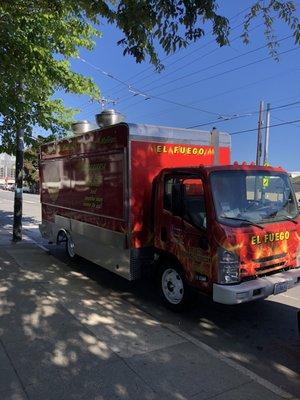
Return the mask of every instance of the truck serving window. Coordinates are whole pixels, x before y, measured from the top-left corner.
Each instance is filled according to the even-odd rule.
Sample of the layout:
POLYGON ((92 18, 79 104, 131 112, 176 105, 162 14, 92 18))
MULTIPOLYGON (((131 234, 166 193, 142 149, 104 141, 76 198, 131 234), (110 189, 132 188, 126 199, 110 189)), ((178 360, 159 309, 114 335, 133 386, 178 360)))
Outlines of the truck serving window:
POLYGON ((255 223, 273 222, 295 218, 298 214, 298 208, 291 184, 287 174, 261 171, 216 171, 212 172, 210 176, 215 208, 218 220, 229 225, 239 225, 248 221, 255 223))

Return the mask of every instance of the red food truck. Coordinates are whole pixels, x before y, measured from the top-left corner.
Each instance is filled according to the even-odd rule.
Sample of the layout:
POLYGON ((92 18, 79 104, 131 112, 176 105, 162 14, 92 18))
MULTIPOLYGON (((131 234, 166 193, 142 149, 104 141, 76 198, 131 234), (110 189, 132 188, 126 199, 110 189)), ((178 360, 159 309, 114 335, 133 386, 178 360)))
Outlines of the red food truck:
POLYGON ((64 243, 70 257, 81 256, 130 280, 136 280, 149 271, 157 276, 162 297, 170 307, 180 309, 188 302, 194 289, 211 296, 217 303, 236 304, 263 298, 283 292, 300 282, 300 219, 296 200, 288 174, 282 168, 266 167, 234 163, 230 166, 230 134, 211 132, 132 124, 122 122, 41 146, 40 167, 42 218, 40 229, 42 236, 55 243, 64 243))

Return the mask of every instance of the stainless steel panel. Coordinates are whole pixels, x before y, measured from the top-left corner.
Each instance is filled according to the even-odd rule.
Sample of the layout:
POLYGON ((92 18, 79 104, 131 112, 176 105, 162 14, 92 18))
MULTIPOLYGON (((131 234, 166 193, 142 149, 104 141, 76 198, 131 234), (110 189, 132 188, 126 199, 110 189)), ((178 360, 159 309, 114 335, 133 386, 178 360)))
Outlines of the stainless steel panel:
MULTIPOLYGON (((159 126, 146 125, 138 124, 132 124, 128 124, 129 130, 129 136, 130 140, 145 141, 151 141, 171 143, 185 143, 197 145, 204 145, 211 146, 211 131, 204 131, 189 129, 159 126)), ((220 147, 231 147, 231 137, 228 133, 220 132, 220 147)))
POLYGON ((126 246, 126 235, 121 233, 112 231, 104 228, 71 219, 71 231, 70 233, 75 245, 75 252, 79 255, 129 280, 135 279, 134 278, 131 273, 130 266, 130 250, 125 248, 126 246))
POLYGON ((127 241, 126 240, 126 234, 121 233, 110 230, 100 227, 83 222, 72 219, 70 221, 70 230, 72 234, 75 233, 83 236, 94 241, 99 244, 111 246, 117 249, 121 249, 123 250, 126 246, 127 241))
POLYGON ((59 215, 55 215, 55 224, 58 230, 59 229, 65 229, 69 231, 70 231, 71 227, 71 221, 70 219, 59 215))
POLYGON ((135 276, 131 273, 130 264, 130 250, 126 248, 126 235, 118 232, 116 232, 79 221, 73 219, 69 219, 61 216, 55 216, 55 222, 50 229, 53 231, 53 240, 54 242, 60 229, 65 229, 70 234, 75 245, 75 252, 84 258, 129 280, 133 280, 135 276))

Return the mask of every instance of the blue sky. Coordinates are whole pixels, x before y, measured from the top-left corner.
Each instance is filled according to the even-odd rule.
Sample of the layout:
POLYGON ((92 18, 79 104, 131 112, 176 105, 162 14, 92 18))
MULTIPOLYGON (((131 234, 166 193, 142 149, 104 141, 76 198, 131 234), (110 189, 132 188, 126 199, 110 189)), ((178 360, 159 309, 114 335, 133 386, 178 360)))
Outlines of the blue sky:
MULTIPOLYGON (((251 42, 247 47, 240 40, 242 15, 232 19, 231 46, 220 48, 213 42, 209 24, 205 37, 187 48, 164 60, 165 70, 159 74, 146 62, 137 65, 131 56, 123 56, 121 47, 115 43, 122 38, 122 33, 113 26, 104 25, 100 28, 103 34, 102 38, 97 39, 95 48, 92 52, 82 51, 81 55, 84 59, 120 80, 132 84, 136 89, 150 97, 147 101, 143 96, 135 96, 124 86, 79 60, 71 62, 74 70, 90 77, 99 85, 103 97, 118 101, 114 107, 125 115, 128 122, 183 127, 206 124, 198 129, 209 130, 216 125, 220 130, 232 133, 257 127, 259 100, 271 103, 272 108, 283 106, 271 111, 271 125, 300 119, 300 46, 295 47, 293 38, 287 38, 291 33, 283 23, 275 22, 277 36, 280 41, 279 52, 287 52, 279 56, 279 63, 272 59, 256 62, 269 56, 268 50, 262 47, 266 44, 263 32, 262 19, 258 17, 252 25, 251 42), (219 116, 240 117, 225 121, 219 116), (163 101, 153 97, 161 97, 163 101), (173 104, 179 102, 182 106, 173 104), (231 72, 226 71, 237 69, 231 72)), ((270 137, 269 160, 272 165, 280 165, 289 170, 300 170, 299 148, 300 122, 270 128, 270 137)), ((232 135, 232 160, 252 162, 256 156, 256 131, 232 135)), ((82 112, 75 117, 94 121, 94 115, 100 110, 100 105, 89 103, 87 97, 81 96, 63 95, 66 105, 72 107, 82 107, 82 112)), ((222 2, 220 11, 229 18, 253 4, 253 0, 240 1, 231 0, 222 2)))

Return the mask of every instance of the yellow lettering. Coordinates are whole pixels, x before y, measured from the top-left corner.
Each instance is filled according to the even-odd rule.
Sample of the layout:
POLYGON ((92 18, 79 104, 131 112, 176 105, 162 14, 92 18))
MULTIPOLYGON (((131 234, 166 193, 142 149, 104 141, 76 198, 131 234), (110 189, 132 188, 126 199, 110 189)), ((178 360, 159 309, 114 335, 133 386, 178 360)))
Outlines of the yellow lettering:
POLYGON ((290 236, 290 232, 286 231, 284 237, 285 235, 285 239, 288 240, 290 236))
POLYGON ((265 234, 264 238, 264 242, 267 243, 269 239, 269 235, 267 234, 265 234))
POLYGON ((280 232, 279 236, 281 241, 284 240, 285 236, 285 233, 284 232, 280 232))

